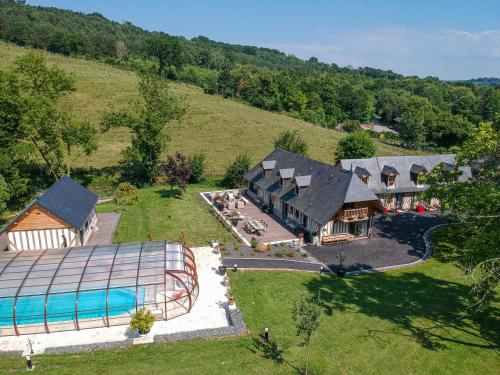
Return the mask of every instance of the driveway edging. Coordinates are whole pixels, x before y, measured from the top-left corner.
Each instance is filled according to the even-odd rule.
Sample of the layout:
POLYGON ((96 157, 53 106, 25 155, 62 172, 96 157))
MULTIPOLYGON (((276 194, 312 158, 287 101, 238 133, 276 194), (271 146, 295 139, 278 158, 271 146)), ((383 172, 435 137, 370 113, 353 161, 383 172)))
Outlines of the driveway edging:
POLYGON ((377 272, 382 272, 387 271, 414 266, 422 263, 432 256, 433 251, 431 243, 429 239, 430 236, 434 230, 446 226, 453 224, 451 223, 443 223, 431 227, 426 230, 423 235, 423 238, 426 249, 425 254, 419 259, 413 262, 403 264, 388 266, 380 267, 369 269, 353 271, 346 272, 346 275, 349 276, 361 274, 365 274, 377 272))

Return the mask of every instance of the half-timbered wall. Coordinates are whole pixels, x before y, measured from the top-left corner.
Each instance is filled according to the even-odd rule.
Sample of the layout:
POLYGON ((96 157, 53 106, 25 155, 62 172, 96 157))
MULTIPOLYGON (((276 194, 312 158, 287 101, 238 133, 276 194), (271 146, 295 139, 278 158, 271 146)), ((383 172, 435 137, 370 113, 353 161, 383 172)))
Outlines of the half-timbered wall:
POLYGON ((57 229, 43 229, 23 231, 12 231, 8 232, 8 244, 9 250, 17 251, 24 250, 41 250, 53 248, 58 248, 76 246, 81 246, 79 232, 73 228, 61 228, 57 229))

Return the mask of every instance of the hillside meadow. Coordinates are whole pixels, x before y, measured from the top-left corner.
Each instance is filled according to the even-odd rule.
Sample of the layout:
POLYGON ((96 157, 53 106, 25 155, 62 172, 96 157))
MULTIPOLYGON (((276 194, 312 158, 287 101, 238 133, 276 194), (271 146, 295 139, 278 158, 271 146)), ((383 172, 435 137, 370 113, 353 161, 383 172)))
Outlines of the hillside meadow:
MULTIPOLYGON (((167 152, 180 151, 187 154, 201 149, 207 153, 208 175, 221 175, 231 159, 242 152, 247 152, 253 161, 258 161, 273 149, 273 140, 278 133, 286 129, 298 129, 309 144, 311 157, 326 162, 333 163, 333 152, 339 140, 346 133, 317 126, 283 115, 254 108, 236 101, 206 94, 199 88, 185 84, 173 82, 171 86, 174 93, 185 98, 190 109, 181 121, 172 124, 170 130, 171 139, 169 143, 167 152)), ((136 95, 137 75, 133 72, 119 69, 109 65, 93 61, 40 52, 44 54, 50 64, 54 64, 75 76, 77 91, 64 98, 62 104, 71 108, 74 115, 87 119, 98 128, 102 112, 111 107, 120 108, 136 95)), ((100 135, 98 151, 91 155, 75 154, 74 163, 75 167, 90 167, 99 168, 116 165, 121 160, 121 151, 130 143, 130 135, 126 129, 115 129, 100 135)), ((0 69, 11 67, 16 58, 27 52, 28 49, 0 42, 0 69)), ((392 146, 377 142, 377 155, 391 155, 406 154, 411 152, 392 146)))

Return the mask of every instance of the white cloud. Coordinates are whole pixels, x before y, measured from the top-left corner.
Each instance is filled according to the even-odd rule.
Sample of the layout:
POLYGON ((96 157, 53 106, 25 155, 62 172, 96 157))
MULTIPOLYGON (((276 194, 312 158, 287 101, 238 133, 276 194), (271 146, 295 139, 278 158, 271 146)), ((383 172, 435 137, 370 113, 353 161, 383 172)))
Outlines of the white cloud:
POLYGON ((500 76, 500 30, 470 31, 455 29, 443 29, 435 31, 425 31, 410 29, 403 27, 388 27, 375 29, 369 28, 346 32, 330 33, 322 36, 325 42, 299 43, 279 43, 267 45, 304 58, 314 56, 323 61, 340 65, 367 66, 388 69, 405 74, 414 74, 422 76, 432 75, 447 79, 462 79, 480 76, 500 76))

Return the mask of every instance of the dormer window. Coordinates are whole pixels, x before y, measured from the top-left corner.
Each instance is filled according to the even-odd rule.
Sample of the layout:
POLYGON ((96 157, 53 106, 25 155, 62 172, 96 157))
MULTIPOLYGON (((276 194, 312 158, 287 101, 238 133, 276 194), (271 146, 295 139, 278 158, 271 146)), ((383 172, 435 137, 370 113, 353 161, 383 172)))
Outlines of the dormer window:
POLYGON ((302 176, 296 176, 294 180, 295 180, 295 193, 299 195, 311 184, 311 175, 306 175, 302 176))
POLYGON ((451 181, 452 183, 456 182, 457 178, 457 176, 455 172, 458 170, 456 166, 452 164, 448 163, 443 163, 443 170, 451 174, 451 181))
POLYGON ((399 173, 398 172, 394 167, 385 165, 382 170, 382 176, 386 183, 387 188, 393 188, 395 187, 396 177, 399 173))
POLYGON ((354 171, 354 172, 366 185, 368 182, 368 180, 371 175, 366 169, 361 167, 357 166, 354 171))
POLYGON ((287 182, 288 181, 292 179, 294 175, 294 168, 288 168, 284 169, 280 169, 279 172, 280 180, 280 184, 281 186, 285 186, 287 182))
POLYGON ((423 177, 428 174, 428 171, 423 165, 413 164, 410 170, 410 176, 412 180, 416 185, 418 187, 423 187, 424 185, 422 181, 423 177))
POLYGON ((264 178, 267 178, 271 170, 272 170, 275 168, 276 162, 275 160, 265 160, 261 162, 262 169, 262 173, 264 178))

